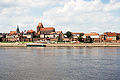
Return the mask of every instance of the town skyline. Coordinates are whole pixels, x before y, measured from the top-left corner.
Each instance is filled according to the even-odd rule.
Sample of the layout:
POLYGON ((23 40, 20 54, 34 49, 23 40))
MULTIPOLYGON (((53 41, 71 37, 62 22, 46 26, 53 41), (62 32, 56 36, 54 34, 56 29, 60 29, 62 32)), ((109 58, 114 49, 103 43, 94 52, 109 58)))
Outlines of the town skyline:
POLYGON ((50 0, 43 1, 45 0, 35 0, 37 1, 31 0, 27 1, 21 0, 1 0, 0 5, 0 28, 1 32, 6 32, 11 31, 16 29, 16 25, 19 25, 21 30, 31 29, 36 30, 35 27, 40 20, 46 27, 46 25, 55 27, 57 29, 55 30, 60 30, 65 31, 64 32, 69 30, 75 32, 94 32, 94 31, 99 33, 108 32, 119 32, 120 26, 120 22, 119 24, 120 18, 120 5, 119 7, 120 1, 118 0, 58 0, 54 1, 50 0))
MULTIPOLYGON (((8 33, 12 31, 13 31, 17 30, 15 29, 19 27, 20 32, 28 31, 31 30, 35 30, 33 31, 37 32, 37 28, 36 27, 38 24, 32 29, 32 27, 28 28, 27 26, 26 28, 24 27, 25 28, 18 26, 20 25, 16 25, 13 29, 14 30, 9 30, 6 32, 0 32, 1 33, 8 33)), ((106 32, 112 32, 115 33, 113 32, 118 33, 120 32, 112 31, 104 31, 100 33, 96 31, 83 32, 82 30, 80 31, 72 31, 69 29, 68 29, 65 31, 61 30, 63 29, 59 30, 56 29, 56 31, 63 31, 63 33, 66 33, 68 31, 73 32, 77 32, 90 33, 94 32, 97 33, 102 34, 106 32)), ((52 27, 56 28, 57 27, 47 25, 43 25, 47 27, 52 27)), ((38 22, 41 23, 43 22, 38 22)))
POLYGON ((44 26, 40 21, 36 27, 36 30, 35 31, 31 29, 30 30, 26 30, 21 32, 20 31, 18 24, 16 30, 13 31, 13 30, 7 33, 0 33, 0 42, 39 42, 52 43, 61 42, 65 42, 80 43, 80 42, 89 43, 98 42, 96 43, 108 42, 119 43, 120 41, 120 33, 114 32, 105 32, 101 34, 100 34, 96 32, 87 33, 81 32, 72 32, 68 31, 65 33, 64 34, 62 30, 56 31, 55 27, 51 27, 51 26, 48 27, 44 26))

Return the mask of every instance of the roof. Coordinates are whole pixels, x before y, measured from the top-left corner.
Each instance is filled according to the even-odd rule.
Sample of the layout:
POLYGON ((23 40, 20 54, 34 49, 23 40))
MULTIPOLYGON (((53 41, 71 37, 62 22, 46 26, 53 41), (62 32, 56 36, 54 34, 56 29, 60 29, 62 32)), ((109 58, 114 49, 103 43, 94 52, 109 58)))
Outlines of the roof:
POLYGON ((120 33, 115 33, 118 35, 120 35, 120 33))
POLYGON ((17 33, 16 31, 10 31, 10 35, 13 35, 17 33))
POLYGON ((116 33, 115 32, 111 33, 113 32, 107 32, 103 34, 106 35, 109 37, 117 36, 116 35, 116 33))
POLYGON ((100 34, 93 32, 91 33, 86 33, 85 36, 98 36, 100 34))
POLYGON ((54 32, 49 33, 51 34, 61 34, 63 32, 61 31, 58 31, 54 32))
POLYGON ((36 31, 32 30, 28 30, 27 33, 34 33, 36 31))
POLYGON ((82 32, 72 32, 72 34, 85 34, 82 32))
POLYGON ((52 27, 47 27, 45 28, 41 28, 40 31, 50 31, 56 29, 52 27))

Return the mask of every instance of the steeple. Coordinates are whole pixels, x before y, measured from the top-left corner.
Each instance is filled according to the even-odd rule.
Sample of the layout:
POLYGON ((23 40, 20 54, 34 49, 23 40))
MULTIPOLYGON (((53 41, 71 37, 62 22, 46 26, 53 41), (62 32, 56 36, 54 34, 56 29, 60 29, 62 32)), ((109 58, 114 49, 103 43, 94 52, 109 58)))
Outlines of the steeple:
POLYGON ((40 22, 37 27, 44 28, 42 23, 40 22))
POLYGON ((20 33, 19 26, 17 24, 17 27, 16 32, 19 33, 20 33))
POLYGON ((37 33, 39 33, 41 28, 44 28, 42 23, 40 22, 37 27, 37 33))

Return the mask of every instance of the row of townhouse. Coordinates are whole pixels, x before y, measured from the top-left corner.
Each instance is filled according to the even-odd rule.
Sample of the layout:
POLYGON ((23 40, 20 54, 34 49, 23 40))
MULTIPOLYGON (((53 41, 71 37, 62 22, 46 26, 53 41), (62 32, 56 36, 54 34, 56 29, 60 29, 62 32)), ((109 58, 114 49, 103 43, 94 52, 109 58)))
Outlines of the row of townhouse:
POLYGON ((99 34, 94 32, 88 33, 79 32, 75 33, 77 32, 72 32, 72 37, 71 41, 72 41, 76 42, 74 41, 78 42, 78 38, 79 38, 81 34, 82 36, 81 37, 83 42, 92 42, 90 41, 95 42, 100 42, 100 38, 99 34))
POLYGON ((31 42, 35 41, 34 42, 40 41, 44 42, 43 41, 47 42, 51 42, 64 41, 69 41, 78 42, 78 38, 80 35, 80 34, 84 35, 82 36, 83 42, 120 42, 120 33, 117 33, 113 32, 115 33, 110 32, 106 32, 100 35, 100 34, 94 32, 90 33, 85 33, 81 32, 77 33, 76 32, 72 32, 72 38, 66 38, 65 34, 64 36, 62 32, 62 31, 51 32, 46 34, 38 34, 34 31, 33 30, 29 30, 24 32, 18 33, 15 31, 11 31, 10 33, 4 34, 0 33, 0 41, 9 42, 19 42, 17 41, 24 42, 31 42))
POLYGON ((30 30, 22 32, 19 31, 19 29, 18 25, 16 31, 10 31, 10 33, 6 33, 5 37, 1 37, 1 41, 8 42, 35 42, 40 41, 49 42, 53 42, 62 41, 64 36, 63 35, 62 31, 55 31, 55 28, 51 27, 45 27, 41 24, 43 23, 39 23, 37 27, 37 32, 33 31, 35 30, 30 30))
POLYGON ((110 32, 105 32, 104 34, 100 35, 100 42, 120 42, 120 33, 110 32))
POLYGON ((86 33, 80 32, 78 33, 72 32, 72 38, 68 39, 69 38, 64 38, 65 41, 71 41, 78 42, 78 38, 80 37, 80 34, 84 35, 82 37, 83 42, 120 42, 120 33, 110 32, 106 32, 102 34, 96 33, 97 32, 86 33))
POLYGON ((73 37, 67 38, 66 35, 61 31, 55 31, 55 28, 53 27, 44 27, 42 23, 39 23, 37 27, 37 32, 33 30, 24 31, 20 32, 18 25, 16 31, 10 31, 10 33, 0 33, 0 41, 9 42, 53 42, 64 41, 79 42, 78 38, 81 36, 82 41, 85 42, 120 42, 120 33, 110 32, 106 32, 102 34, 99 34, 95 32, 88 33, 78 32, 71 32, 72 36, 73 37))

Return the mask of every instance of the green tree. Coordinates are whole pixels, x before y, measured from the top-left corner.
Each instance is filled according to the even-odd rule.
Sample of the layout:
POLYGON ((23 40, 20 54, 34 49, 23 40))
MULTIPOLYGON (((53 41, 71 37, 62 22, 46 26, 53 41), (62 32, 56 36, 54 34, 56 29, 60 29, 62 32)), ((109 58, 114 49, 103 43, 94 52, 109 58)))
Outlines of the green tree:
POLYGON ((93 41, 91 37, 89 36, 87 36, 85 40, 85 43, 93 43, 93 41))
POLYGON ((82 37, 84 34, 82 33, 80 33, 78 39, 79 42, 83 42, 84 41, 82 37))
POLYGON ((73 36, 71 32, 69 31, 68 31, 64 34, 68 37, 66 38, 71 38, 73 36))
POLYGON ((118 41, 120 39, 118 35, 117 34, 116 38, 118 41))

